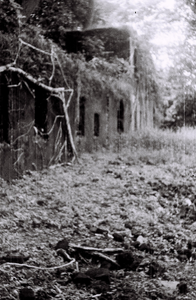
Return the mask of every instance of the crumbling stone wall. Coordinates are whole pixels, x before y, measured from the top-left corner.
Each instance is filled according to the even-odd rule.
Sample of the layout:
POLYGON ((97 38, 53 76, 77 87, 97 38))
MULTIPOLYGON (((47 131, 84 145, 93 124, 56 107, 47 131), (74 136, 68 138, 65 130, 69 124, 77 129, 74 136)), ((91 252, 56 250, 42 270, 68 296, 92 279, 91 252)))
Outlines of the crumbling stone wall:
POLYGON ((49 97, 48 93, 41 88, 25 80, 16 74, 10 73, 1 73, 0 80, 1 80, 0 91, 0 108, 4 107, 0 115, 0 161, 1 165, 0 170, 0 175, 7 180, 18 177, 27 169, 39 170, 52 164, 65 161, 67 157, 67 132, 63 110, 61 101, 53 97, 49 97), (4 113, 7 117, 3 117, 4 113))

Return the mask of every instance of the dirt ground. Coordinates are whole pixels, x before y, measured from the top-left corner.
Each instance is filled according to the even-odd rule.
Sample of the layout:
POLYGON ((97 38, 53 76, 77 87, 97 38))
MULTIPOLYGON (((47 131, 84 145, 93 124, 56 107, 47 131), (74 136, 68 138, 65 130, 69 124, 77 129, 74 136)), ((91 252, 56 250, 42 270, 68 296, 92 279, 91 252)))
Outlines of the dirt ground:
MULTIPOLYGON (((135 164, 129 155, 99 153, 97 154, 85 154, 80 159, 80 164, 68 164, 64 166, 55 166, 40 172, 26 172, 22 179, 14 180, 11 185, 0 179, 0 282, 0 299, 17 299, 19 293, 32 289, 35 294, 35 299, 105 299, 113 300, 176 299, 195 299, 196 295, 195 271, 196 223, 196 193, 195 180, 196 168, 186 168, 182 165, 175 164, 169 165, 156 165, 152 162, 135 164), (58 241, 65 241, 57 246, 58 241)), ((26 296, 20 299, 34 299, 26 296)))

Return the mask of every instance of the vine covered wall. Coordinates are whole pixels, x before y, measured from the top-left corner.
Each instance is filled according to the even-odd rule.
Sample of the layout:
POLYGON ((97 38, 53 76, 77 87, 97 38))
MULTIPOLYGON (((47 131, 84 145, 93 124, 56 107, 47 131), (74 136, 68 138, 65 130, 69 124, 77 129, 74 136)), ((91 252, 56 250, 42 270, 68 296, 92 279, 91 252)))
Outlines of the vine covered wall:
POLYGON ((52 40, 47 40, 38 29, 31 26, 17 28, 17 24, 12 32, 8 30, 0 31, 0 37, 3 41, 0 59, 0 144, 1 176, 7 179, 21 175, 25 169, 40 169, 58 163, 62 163, 73 158, 77 159, 77 153, 97 150, 103 147, 110 147, 118 135, 128 133, 132 130, 139 130, 147 126, 152 127, 154 120, 153 116, 158 92, 152 69, 152 59, 142 49, 135 33, 122 28, 108 28, 93 30, 87 30, 82 33, 82 46, 79 52, 77 47, 81 44, 81 32, 66 33, 69 39, 64 41, 64 50, 52 40), (66 46, 70 38, 76 38, 76 50, 66 51, 66 46), (14 47, 10 47, 11 40, 14 47), (6 58, 2 56, 7 53, 6 58), (100 41, 99 47, 96 45, 100 41))

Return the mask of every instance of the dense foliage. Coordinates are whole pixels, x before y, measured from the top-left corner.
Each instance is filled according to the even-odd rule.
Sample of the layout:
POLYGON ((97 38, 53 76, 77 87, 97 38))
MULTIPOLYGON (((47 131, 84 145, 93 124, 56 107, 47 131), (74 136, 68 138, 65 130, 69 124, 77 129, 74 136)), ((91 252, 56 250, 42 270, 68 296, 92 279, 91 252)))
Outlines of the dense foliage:
POLYGON ((18 27, 18 23, 17 16, 15 8, 11 4, 10 0, 5 1, 5 0, 1 1, 0 2, 0 31, 5 34, 6 33, 11 33, 15 32, 18 27))
POLYGON ((91 5, 92 0, 62 0, 58 1, 48 0, 41 0, 39 5, 32 15, 30 16, 29 21, 32 24, 42 26, 48 33, 52 32, 56 32, 60 31, 64 29, 75 29, 78 27, 82 28, 86 26, 90 17, 91 17, 92 9, 91 5))
MULTIPOLYGON (((21 20, 19 31, 17 22, 15 24, 17 31, 14 40, 11 33, 4 34, 0 28, 1 47, 5 56, 1 55, 0 60, 1 66, 16 60, 16 66, 42 81, 41 82, 49 85, 49 79, 53 73, 51 85, 54 87, 64 86, 65 84, 62 74, 62 70, 70 87, 76 90, 79 73, 81 77, 81 84, 85 86, 86 93, 90 95, 92 88, 101 94, 106 91, 118 98, 123 97, 130 99, 130 91, 134 89, 134 83, 139 86, 137 90, 146 90, 147 92, 145 96, 157 103, 158 97, 158 86, 156 82, 156 73, 153 65, 153 61, 149 52, 149 44, 138 38, 137 33, 129 28, 122 28, 116 29, 112 28, 104 29, 99 35, 97 30, 92 34, 88 35, 88 31, 83 31, 85 35, 82 42, 82 48, 78 51, 68 51, 67 47, 69 43, 65 43, 65 35, 69 33, 68 28, 74 28, 80 25, 85 26, 85 22, 92 17, 92 12, 89 12, 92 8, 93 1, 79 1, 78 6, 74 6, 75 1, 54 1, 48 0, 41 1, 34 14, 31 15, 27 22, 21 20), (53 51, 57 56, 54 63, 50 56, 46 55, 24 45, 20 48, 21 44, 17 37, 32 45, 47 52, 53 51), (129 40, 130 34, 135 46, 134 63, 130 68, 129 59, 129 40), (128 53, 123 60, 116 57, 124 57, 119 55, 118 51, 124 51, 128 53), (110 57, 105 56, 105 47, 114 54, 110 57), (89 6, 87 10, 87 2, 89 6)), ((5 12, 10 6, 13 10, 13 3, 5 0, 0 1, 1 10, 5 12)), ((77 35, 80 31, 73 30, 77 35)), ((13 19, 17 21, 16 13, 13 19)))
POLYGON ((165 107, 166 114, 165 115, 166 117, 163 122, 162 127, 164 128, 168 127, 174 130, 176 130, 179 128, 184 127, 182 126, 195 127, 196 125, 196 97, 195 92, 191 93, 190 92, 186 93, 186 91, 181 98, 177 101, 168 103, 168 106, 165 107))
POLYGON ((5 64, 13 62, 18 46, 18 41, 19 27, 16 10, 13 5, 12 5, 10 0, 4 0, 0 1, 0 54, 0 65, 5 65, 5 64))

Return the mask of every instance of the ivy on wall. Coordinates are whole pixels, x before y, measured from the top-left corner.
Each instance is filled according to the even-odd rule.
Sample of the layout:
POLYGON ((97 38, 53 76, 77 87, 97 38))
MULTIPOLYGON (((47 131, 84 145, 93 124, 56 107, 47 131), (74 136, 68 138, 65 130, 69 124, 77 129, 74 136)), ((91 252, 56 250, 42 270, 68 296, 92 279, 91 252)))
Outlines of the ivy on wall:
MULTIPOLYGON (((149 94, 153 95, 155 102, 158 98, 158 86, 156 82, 156 75, 152 60, 148 51, 148 46, 138 39, 136 32, 125 28, 119 29, 107 29, 91 31, 86 31, 84 35, 83 43, 86 53, 83 50, 78 53, 66 53, 66 44, 63 52, 61 43, 63 35, 65 37, 66 33, 63 28, 63 34, 59 40, 47 26, 56 26, 55 21, 58 16, 59 22, 63 22, 63 15, 58 15, 60 10, 62 12, 66 9, 68 13, 67 18, 74 12, 69 8, 73 5, 73 0, 67 1, 56 1, 46 0, 40 2, 38 17, 36 17, 36 13, 31 17, 36 19, 35 25, 41 25, 46 28, 53 38, 57 39, 58 45, 44 37, 45 32, 42 28, 24 23, 20 28, 20 35, 16 11, 11 0, 0 0, 0 12, 3 17, 0 22, 3 20, 4 26, 0 26, 0 47, 1 51, 0 56, 0 64, 3 65, 16 61, 16 66, 31 74, 45 84, 48 84, 50 76, 54 71, 54 75, 51 83, 53 87, 63 86, 62 69, 71 88, 75 88, 77 84, 77 80, 76 75, 79 69, 82 76, 82 81, 85 86, 85 90, 90 92, 93 86, 98 91, 104 88, 108 90, 114 95, 129 97, 131 87, 138 82, 146 88, 147 86, 149 94), (52 61, 50 55, 46 56, 41 53, 37 53, 34 49, 26 47, 20 48, 19 37, 28 43, 38 48, 50 53, 54 51, 57 53, 59 61, 52 61), (135 65, 130 65, 129 60, 117 51, 123 50, 125 54, 129 50, 129 35, 134 43, 134 47, 130 50, 135 54, 135 65), (114 37, 111 36, 115 31, 119 36, 116 43, 114 49, 112 48, 114 37), (114 52, 108 56, 105 52, 106 48, 114 52), (88 61, 85 60, 88 54, 92 58, 88 61), (133 72, 135 72, 135 84, 133 81, 133 72), (119 59, 118 55, 124 58, 119 59)), ((80 4, 77 8, 77 13, 75 11, 75 17, 77 20, 77 14, 81 14, 78 22, 82 20, 84 16, 81 11, 85 9, 87 2, 79 0, 80 4)), ((59 28, 55 27, 58 32, 59 28)))

